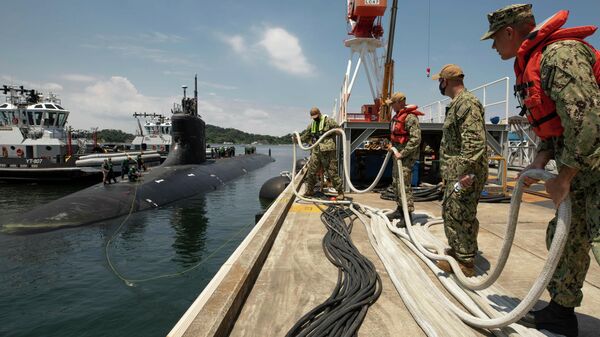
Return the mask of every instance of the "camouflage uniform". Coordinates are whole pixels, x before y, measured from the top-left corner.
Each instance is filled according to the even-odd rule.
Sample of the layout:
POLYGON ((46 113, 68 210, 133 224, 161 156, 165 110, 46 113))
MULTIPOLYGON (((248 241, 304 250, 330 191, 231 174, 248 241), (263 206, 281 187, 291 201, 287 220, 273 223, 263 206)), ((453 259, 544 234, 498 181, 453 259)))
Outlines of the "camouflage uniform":
MULTIPOLYGON (((308 170, 306 177, 307 191, 312 192, 316 183, 317 179, 316 175, 320 167, 323 168, 324 173, 331 181, 334 187, 338 193, 343 193, 343 185, 338 173, 336 150, 335 133, 324 139, 319 145, 312 150, 308 170)), ((301 141, 307 143, 313 143, 320 138, 323 133, 335 128, 339 128, 339 125, 333 119, 321 114, 321 121, 312 121, 308 126, 306 130, 301 133, 301 141), (323 129, 319 127, 322 119, 323 129)))
POLYGON ((401 188, 405 189, 407 199, 408 211, 410 213, 414 212, 414 204, 411 185, 412 179, 412 170, 413 166, 419 157, 419 149, 421 141, 421 129, 420 129, 418 117, 409 113, 405 121, 405 130, 409 133, 409 138, 408 142, 403 144, 394 142, 392 144, 402 156, 401 161, 402 161, 403 171, 404 186, 399 185, 401 180, 397 179, 398 173, 398 168, 397 161, 393 159, 393 184, 392 184, 396 198, 398 209, 402 209, 401 196, 401 188))
MULTIPOLYGON (((582 43, 574 40, 563 40, 548 45, 543 52, 540 64, 540 78, 543 90, 554 102, 564 130, 563 135, 539 143, 538 151, 550 151, 556 161, 559 171, 566 166, 580 170, 571 182, 570 193, 572 204, 572 221, 565 248, 556 270, 547 288, 553 301, 565 307, 575 307, 580 305, 583 295, 581 290, 590 262, 589 252, 591 248, 598 263, 600 264, 600 91, 592 70, 592 65, 597 62, 591 49, 582 43)), ((482 40, 489 38, 497 31, 506 25, 516 23, 533 16, 531 12, 531 5, 511 5, 489 14, 490 30, 482 36, 482 40)), ((556 216, 548 225, 546 236, 546 243, 549 248, 556 229, 556 216)))
MULTIPOLYGON (((589 253, 591 246, 599 264, 600 262, 600 91, 591 69, 595 59, 591 49, 580 42, 566 39, 549 45, 543 53, 540 72, 543 89, 554 102, 564 130, 563 135, 540 143, 539 150, 548 150, 553 152, 559 171, 565 166, 580 169, 571 183, 570 194, 572 202, 572 213, 571 228, 564 251, 552 279, 547 288, 553 300, 566 307, 580 306, 583 295, 581 291, 590 262, 589 253)), ((547 245, 549 249, 556 227, 556 217, 549 224, 546 235, 547 245)))
POLYGON ((452 101, 447 108, 446 117, 443 127, 443 134, 440 148, 441 170, 445 188, 442 212, 446 237, 458 260, 465 263, 472 263, 478 249, 477 238, 479 223, 476 217, 478 202, 488 175, 486 136, 485 131, 483 106, 473 94, 464 89, 452 101), (471 187, 463 189, 457 192, 453 192, 453 187, 460 177, 469 174, 474 174, 475 178, 471 187))

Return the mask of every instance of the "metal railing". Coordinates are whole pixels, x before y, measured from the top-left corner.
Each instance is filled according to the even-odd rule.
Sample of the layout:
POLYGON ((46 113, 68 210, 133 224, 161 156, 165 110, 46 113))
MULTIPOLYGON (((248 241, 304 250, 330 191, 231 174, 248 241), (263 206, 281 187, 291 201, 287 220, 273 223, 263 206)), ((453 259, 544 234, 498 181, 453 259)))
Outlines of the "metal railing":
MULTIPOLYGON (((495 81, 479 86, 469 91, 479 97, 485 110, 485 119, 488 123, 490 114, 498 114, 498 110, 492 110, 487 108, 500 106, 504 105, 504 114, 505 122, 508 118, 509 110, 509 77, 505 77, 495 81), (504 98, 499 100, 488 103, 488 95, 491 86, 495 90, 504 90, 503 94, 504 98)), ((420 118, 423 123, 443 123, 445 119, 445 108, 450 102, 450 98, 445 98, 445 99, 433 102, 420 107, 420 111, 426 115, 420 118)))

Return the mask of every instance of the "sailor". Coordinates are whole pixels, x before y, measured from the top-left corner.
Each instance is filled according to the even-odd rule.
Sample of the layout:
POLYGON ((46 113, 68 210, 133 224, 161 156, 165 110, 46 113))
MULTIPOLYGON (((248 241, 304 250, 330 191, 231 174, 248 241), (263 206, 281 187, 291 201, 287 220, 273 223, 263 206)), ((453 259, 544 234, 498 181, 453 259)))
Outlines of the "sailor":
MULTIPOLYGON (((572 204, 572 219, 566 245, 557 267, 547 288, 551 298, 551 303, 542 310, 531 312, 523 320, 549 332, 575 337, 578 333, 578 324, 573 308, 580 306, 583 297, 582 288, 590 262, 589 252, 591 248, 598 263, 600 263, 600 131, 600 65, 600 53, 582 39, 594 33, 596 27, 591 26, 568 28, 559 28, 567 21, 568 11, 560 11, 537 27, 531 10, 532 4, 518 4, 508 6, 488 14, 489 30, 483 35, 482 40, 490 39, 494 41, 492 46, 499 54, 501 59, 507 60, 515 57, 516 94, 534 131, 541 138, 536 157, 522 172, 531 169, 544 169, 549 160, 555 159, 559 172, 558 177, 547 181, 544 186, 556 206, 570 193, 572 204)), ((547 225, 546 242, 549 248, 556 229, 556 217, 547 225)), ((525 182, 528 186, 536 180, 527 178, 525 182)))
POLYGON ((124 158, 121 165, 121 180, 123 180, 125 175, 128 174, 130 161, 131 158, 128 156, 124 158))
POLYGON ((146 169, 146 167, 143 160, 142 155, 141 153, 138 153, 136 157, 137 167, 138 171, 145 171, 146 169))
MULTIPOLYGON (((332 134, 319 143, 317 147, 313 148, 306 177, 306 191, 303 197, 310 197, 314 195, 314 188, 317 181, 317 173, 321 167, 324 172, 331 181, 337 193, 337 200, 344 200, 343 185, 338 173, 336 154, 336 146, 335 135, 332 134)), ((324 133, 332 129, 339 128, 339 125, 332 119, 322 114, 318 108, 312 107, 309 112, 313 121, 308 126, 306 130, 301 133, 301 142, 315 143, 324 133)))
POLYGON ((130 182, 134 182, 137 181, 140 176, 140 174, 136 166, 135 165, 131 165, 129 168, 128 175, 128 179, 130 182))
POLYGON ((393 182, 392 184, 396 198, 397 206, 396 210, 387 216, 391 219, 400 219, 396 226, 401 227, 405 227, 405 221, 402 210, 401 187, 405 190, 407 200, 408 212, 411 217, 414 210, 414 206, 411 183, 412 181, 412 169, 419 156, 419 149, 421 141, 421 130, 419 125, 418 116, 424 114, 417 110, 417 106, 414 105, 406 106, 406 96, 400 92, 395 92, 386 103, 390 104, 395 113, 390 124, 390 137, 391 143, 390 148, 393 147, 397 150, 393 162, 393 182), (403 172, 404 186, 399 185, 401 180, 397 179, 398 173, 397 159, 402 160, 403 172))
POLYGON ((108 181, 110 185, 111 181, 114 181, 114 183, 118 183, 117 182, 113 167, 112 159, 109 156, 108 161, 108 181))
POLYGON ((106 159, 105 158, 101 167, 102 172, 103 176, 103 184, 111 183, 108 180, 108 175, 109 169, 108 160, 106 159))
MULTIPOLYGON (((454 64, 448 64, 443 67, 440 72, 431 78, 439 81, 439 89, 442 95, 448 96, 452 99, 447 107, 440 149, 441 170, 444 187, 444 194, 442 206, 442 215, 444 222, 444 228, 450 249, 446 249, 446 254, 455 258, 464 274, 469 277, 474 275, 474 259, 478 250, 477 239, 479 224, 476 216, 479 199, 487 178, 488 171, 486 137, 484 123, 484 110, 482 105, 476 97, 463 86, 464 73, 461 68, 454 64)), ((447 261, 438 261, 438 267, 447 272, 453 271, 447 261)))

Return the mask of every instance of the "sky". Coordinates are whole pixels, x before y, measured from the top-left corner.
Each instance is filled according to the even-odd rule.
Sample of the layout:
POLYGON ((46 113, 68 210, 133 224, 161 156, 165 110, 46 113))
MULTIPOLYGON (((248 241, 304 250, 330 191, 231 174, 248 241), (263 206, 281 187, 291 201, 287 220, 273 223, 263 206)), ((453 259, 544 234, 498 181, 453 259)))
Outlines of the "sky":
MULTIPOLYGON (((192 91, 194 74, 199 76, 199 113, 207 123, 223 127, 231 127, 248 132, 281 136, 306 127, 309 121, 309 109, 314 105, 330 116, 338 97, 350 54, 343 41, 347 39, 346 0, 256 0, 252 1, 230 0, 209 1, 203 0, 114 0, 92 1, 66 0, 44 1, 21 0, 3 3, 0 67, 0 84, 20 85, 43 92, 51 91, 58 94, 64 107, 70 110, 69 124, 76 129, 112 128, 134 133, 137 125, 132 113, 143 112, 169 114, 173 103, 180 101, 184 84, 192 91)), ((466 87, 471 88, 508 76, 514 83, 513 61, 502 61, 491 47, 491 41, 479 41, 480 37, 488 28, 487 13, 512 3, 498 0, 408 1, 399 0, 393 55, 395 62, 394 89, 405 92, 409 103, 422 105, 442 99, 435 82, 425 76, 428 64, 434 74, 446 63, 455 63, 464 68, 466 87)), ((566 27, 600 24, 600 0, 549 1, 531 1, 538 23, 562 8, 571 11, 566 27)), ((359 111, 362 104, 372 104, 372 99, 365 74, 361 68, 349 105, 349 111, 359 111)), ((600 32, 587 39, 600 49, 600 32)), ((387 40, 389 7, 383 21, 387 40)), ((516 103, 511 98, 511 114, 516 103)))

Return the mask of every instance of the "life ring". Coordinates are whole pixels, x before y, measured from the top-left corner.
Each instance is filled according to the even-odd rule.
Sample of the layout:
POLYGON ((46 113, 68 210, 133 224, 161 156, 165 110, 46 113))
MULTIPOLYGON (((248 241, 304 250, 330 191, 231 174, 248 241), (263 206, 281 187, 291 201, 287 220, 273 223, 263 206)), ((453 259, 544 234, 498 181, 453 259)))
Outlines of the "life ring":
POLYGON ((160 151, 164 152, 165 150, 165 145, 161 145, 160 147, 160 151))
POLYGON ((152 145, 152 150, 156 150, 156 145, 152 145))
POLYGON ((16 153, 18 157, 22 157, 23 155, 24 154, 22 149, 20 148, 19 147, 16 151, 16 153))
POLYGON ((17 117, 13 117, 12 122, 14 125, 17 125, 19 120, 18 119, 17 117))

